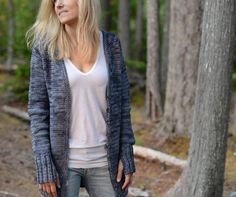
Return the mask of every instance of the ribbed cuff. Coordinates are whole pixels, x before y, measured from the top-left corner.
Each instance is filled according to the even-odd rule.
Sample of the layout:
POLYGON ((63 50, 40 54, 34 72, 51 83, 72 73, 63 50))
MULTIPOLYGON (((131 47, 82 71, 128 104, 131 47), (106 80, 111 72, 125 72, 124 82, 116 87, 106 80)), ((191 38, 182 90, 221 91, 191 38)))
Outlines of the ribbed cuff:
POLYGON ((55 182, 57 179, 57 172, 51 157, 51 154, 49 153, 45 153, 43 154, 39 154, 35 155, 35 159, 36 173, 37 182, 40 184, 50 182, 55 182))
POLYGON ((134 160, 133 150, 133 146, 129 144, 125 144, 127 145, 122 145, 121 150, 121 158, 120 156, 121 162, 122 160, 124 174, 134 173, 136 170, 134 160))

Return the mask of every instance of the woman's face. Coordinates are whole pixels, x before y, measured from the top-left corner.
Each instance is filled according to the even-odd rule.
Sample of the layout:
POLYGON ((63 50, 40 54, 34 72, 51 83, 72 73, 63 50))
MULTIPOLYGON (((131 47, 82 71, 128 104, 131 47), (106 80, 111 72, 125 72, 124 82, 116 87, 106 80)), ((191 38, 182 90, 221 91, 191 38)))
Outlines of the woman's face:
POLYGON ((62 24, 72 25, 77 24, 78 18, 78 5, 76 1, 77 0, 53 0, 54 5, 54 9, 59 20, 62 24))

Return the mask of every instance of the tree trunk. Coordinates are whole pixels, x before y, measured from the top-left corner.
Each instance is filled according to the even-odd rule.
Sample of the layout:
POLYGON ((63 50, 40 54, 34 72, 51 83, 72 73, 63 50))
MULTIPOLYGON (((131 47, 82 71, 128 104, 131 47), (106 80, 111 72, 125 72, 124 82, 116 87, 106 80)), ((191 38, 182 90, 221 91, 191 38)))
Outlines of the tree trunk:
POLYGON ((130 58, 130 10, 131 4, 130 6, 130 1, 124 0, 119 0, 119 8, 118 25, 118 34, 121 41, 123 53, 125 58, 130 58))
POLYGON ((13 60, 14 52, 13 47, 15 39, 15 26, 14 9, 14 4, 13 0, 8 0, 8 39, 7 54, 6 69, 10 71, 11 69, 12 64, 13 60))
POLYGON ((159 120, 159 119, 163 112, 161 99, 160 92, 160 57, 160 48, 159 25, 159 1, 155 0, 149 0, 147 3, 147 36, 148 34, 147 43, 147 58, 148 64, 147 62, 146 84, 146 114, 147 120, 155 121, 159 120))
MULTIPOLYGON (((169 46, 169 35, 170 17, 170 6, 171 0, 165 0, 165 17, 163 33, 163 40, 162 47, 161 52, 162 50, 161 57, 161 95, 163 103, 163 106, 165 102, 166 85, 167 79, 168 64, 169 46)), ((163 107, 164 109, 164 105, 163 107)))
POLYGON ((192 121, 192 113, 194 104, 196 84, 200 41, 201 31, 200 26, 202 17, 201 0, 181 0, 177 1, 171 1, 171 18, 170 27, 169 50, 168 72, 166 96, 164 111, 164 117, 158 127, 158 132, 170 134, 172 133, 183 136, 188 135, 192 121))
POLYGON ((102 24, 102 28, 107 31, 109 31, 111 27, 111 23, 112 17, 110 10, 111 10, 110 1, 111 0, 102 0, 102 2, 103 14, 102 18, 103 18, 102 24))
POLYGON ((137 5, 138 6, 137 10, 136 23, 137 23, 136 28, 136 41, 135 56, 136 60, 141 60, 142 52, 142 47, 143 31, 144 33, 143 28, 143 23, 144 11, 143 13, 144 5, 144 0, 138 0, 137 5))
POLYGON ((222 197, 223 190, 224 174, 228 127, 231 90, 231 85, 233 54, 233 45, 235 41, 236 19, 236 0, 206 0, 204 11, 203 26, 198 77, 196 95, 196 101, 194 113, 192 136, 190 146, 189 162, 176 186, 164 196, 168 197, 222 197))

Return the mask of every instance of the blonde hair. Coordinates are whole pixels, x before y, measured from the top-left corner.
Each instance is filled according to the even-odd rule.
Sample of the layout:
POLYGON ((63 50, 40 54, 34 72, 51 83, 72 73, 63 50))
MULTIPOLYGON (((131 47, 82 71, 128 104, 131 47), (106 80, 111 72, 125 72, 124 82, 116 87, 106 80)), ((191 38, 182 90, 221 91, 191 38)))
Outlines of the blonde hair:
MULTIPOLYGON (((30 27, 25 36, 26 38, 27 47, 32 49, 35 43, 39 43, 41 50, 47 50, 48 53, 52 60, 61 59, 70 57, 72 50, 72 43, 65 29, 65 25, 61 24, 56 14, 54 9, 54 5, 52 0, 42 0, 36 20, 34 24, 30 27), (55 54, 55 52, 58 48, 58 54, 55 54)), ((77 41, 81 50, 83 60, 88 61, 92 58, 92 55, 94 48, 97 49, 99 45, 99 28, 101 16, 101 9, 100 0, 76 0, 79 9, 78 14, 78 24, 76 29, 77 41)))

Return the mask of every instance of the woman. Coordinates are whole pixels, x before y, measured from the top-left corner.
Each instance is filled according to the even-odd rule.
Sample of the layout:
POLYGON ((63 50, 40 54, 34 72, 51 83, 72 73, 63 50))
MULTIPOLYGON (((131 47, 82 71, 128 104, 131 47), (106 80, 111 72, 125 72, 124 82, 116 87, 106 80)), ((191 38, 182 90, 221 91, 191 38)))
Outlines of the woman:
POLYGON ((41 194, 47 197, 78 197, 80 187, 85 187, 91 197, 127 196, 128 188, 132 182, 135 166, 133 152, 133 145, 135 141, 131 124, 130 111, 130 100, 129 83, 119 38, 113 33, 99 29, 100 13, 99 0, 42 0, 36 21, 26 34, 27 45, 32 48, 28 109, 31 122, 32 142, 32 148, 35 156, 36 176, 41 194))

